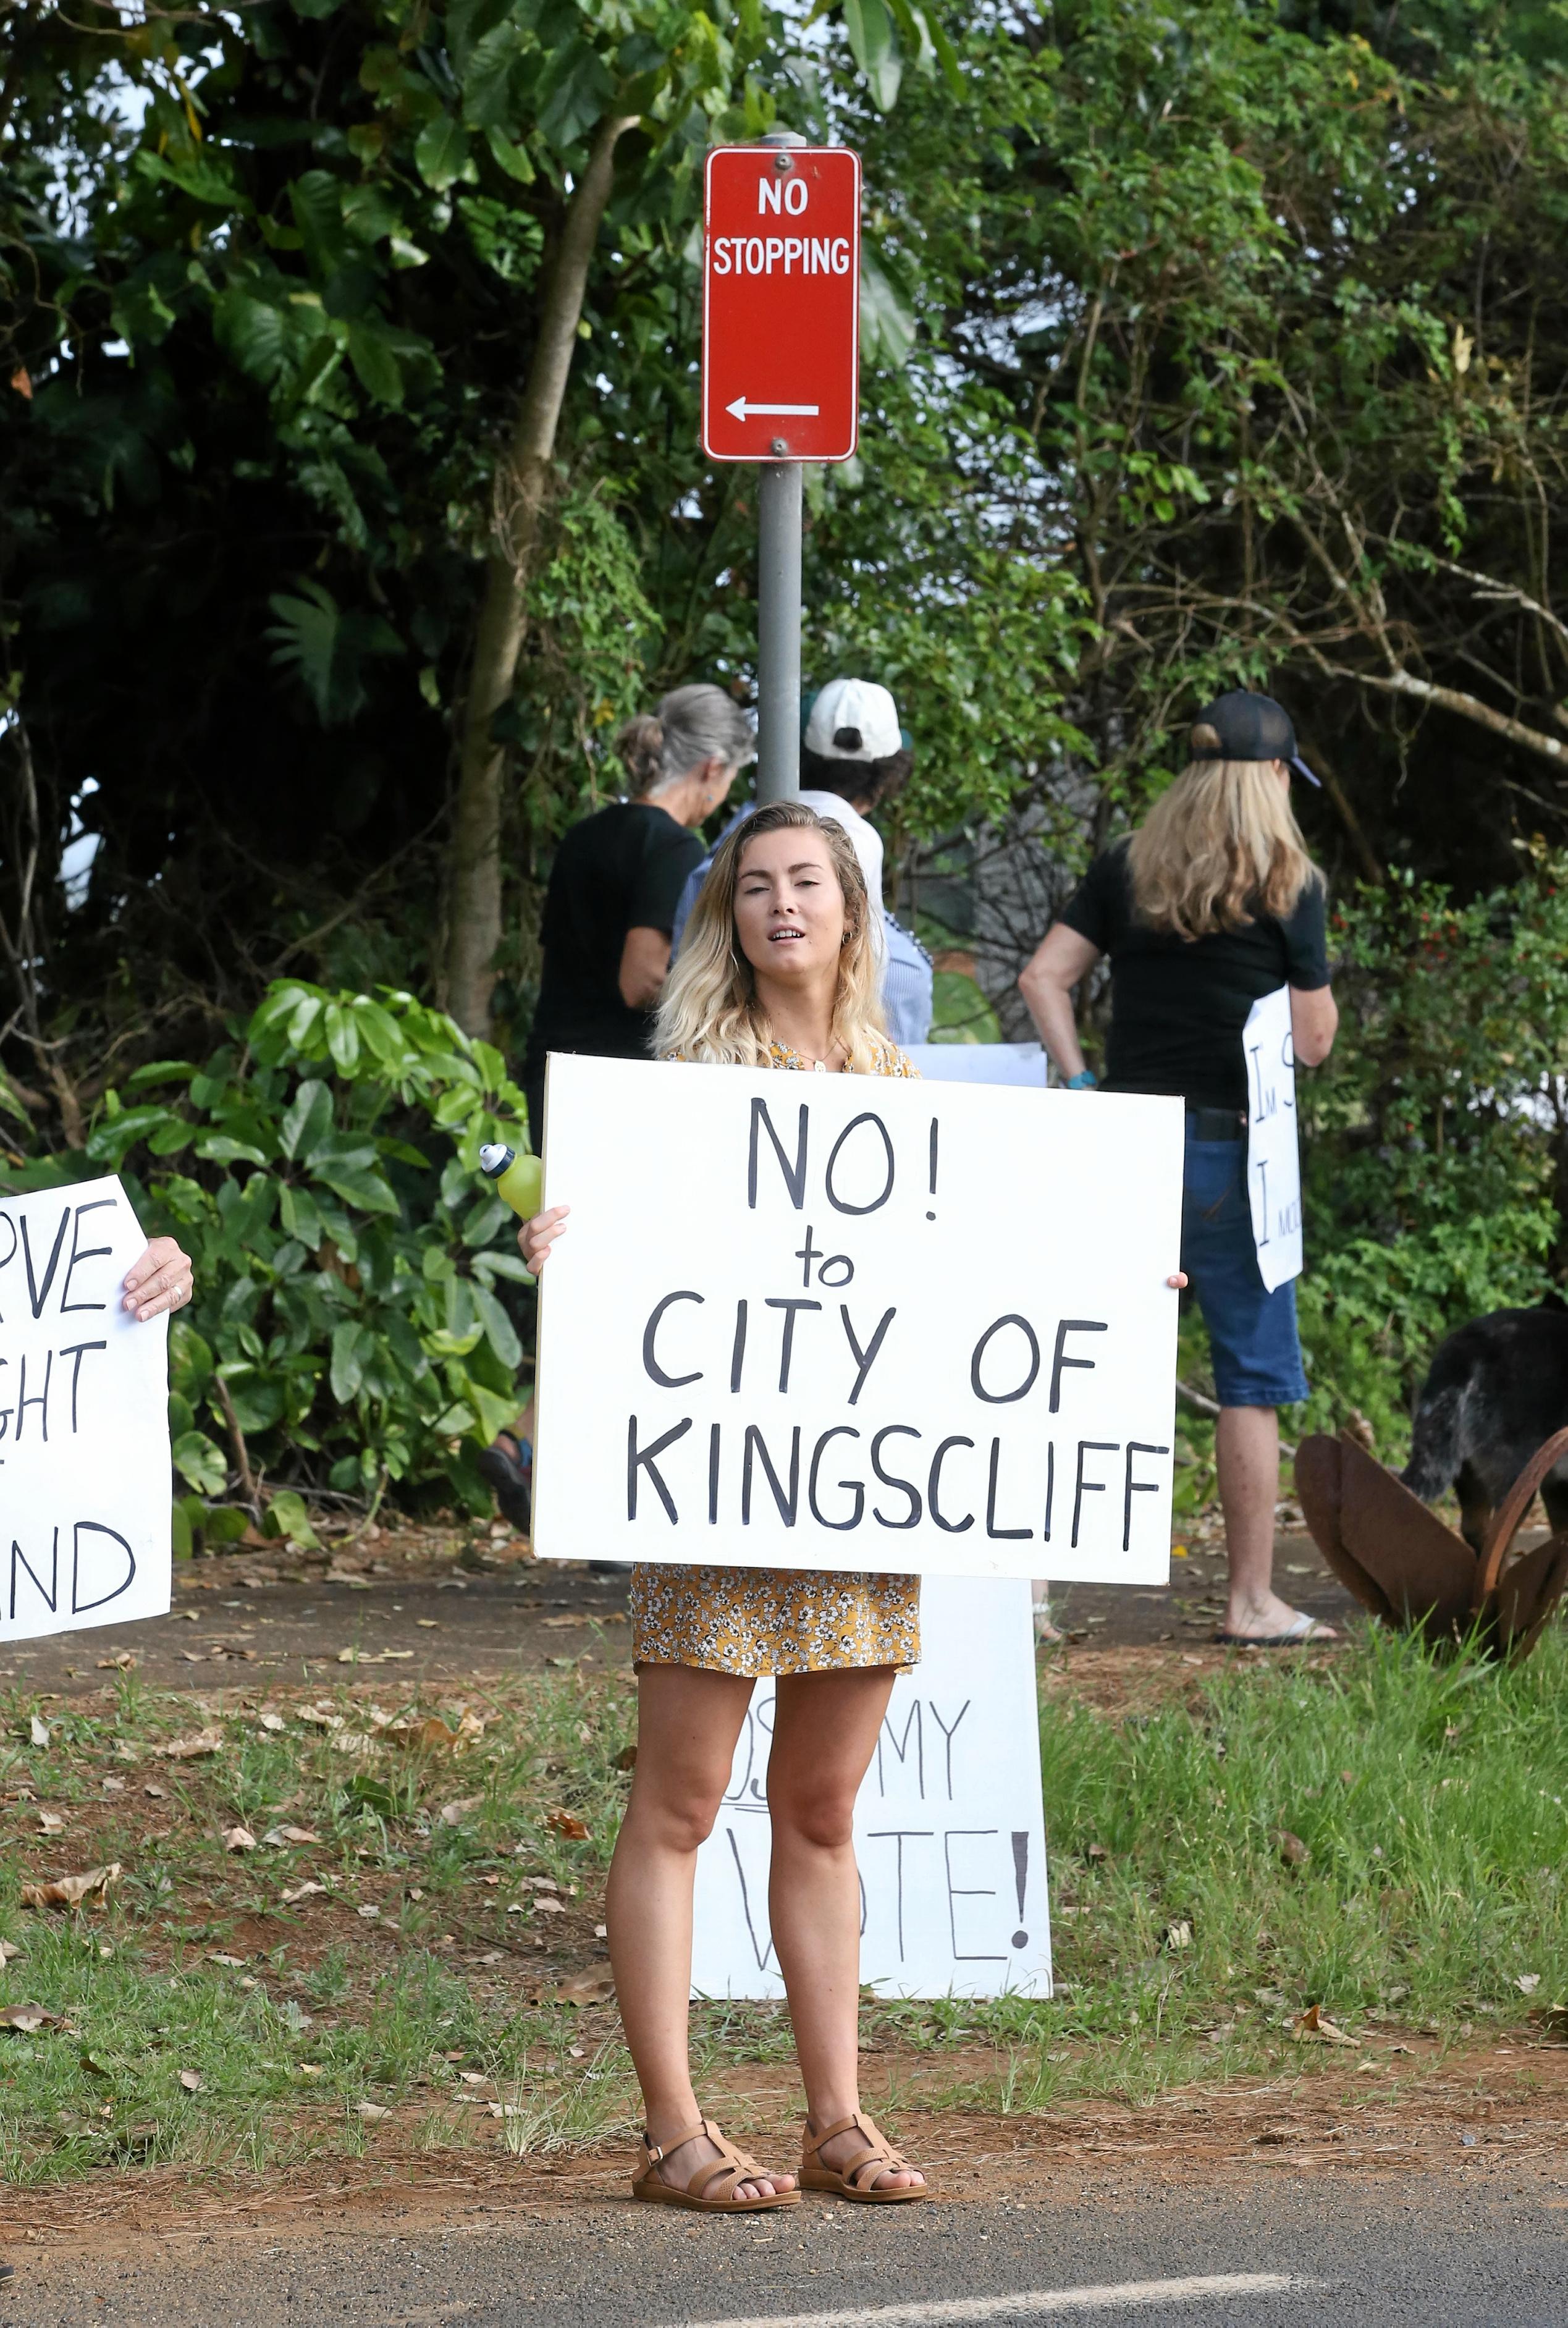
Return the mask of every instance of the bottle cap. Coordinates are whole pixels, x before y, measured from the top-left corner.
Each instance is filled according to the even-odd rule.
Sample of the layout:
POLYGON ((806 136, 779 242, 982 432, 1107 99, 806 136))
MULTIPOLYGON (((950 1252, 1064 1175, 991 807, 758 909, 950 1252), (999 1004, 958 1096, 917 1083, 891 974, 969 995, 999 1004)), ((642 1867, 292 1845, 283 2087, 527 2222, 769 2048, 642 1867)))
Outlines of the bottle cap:
POLYGON ((482 1145, 479 1153, 480 1169, 484 1176, 493 1179, 498 1178, 515 1159, 515 1150, 506 1143, 493 1142, 482 1145))

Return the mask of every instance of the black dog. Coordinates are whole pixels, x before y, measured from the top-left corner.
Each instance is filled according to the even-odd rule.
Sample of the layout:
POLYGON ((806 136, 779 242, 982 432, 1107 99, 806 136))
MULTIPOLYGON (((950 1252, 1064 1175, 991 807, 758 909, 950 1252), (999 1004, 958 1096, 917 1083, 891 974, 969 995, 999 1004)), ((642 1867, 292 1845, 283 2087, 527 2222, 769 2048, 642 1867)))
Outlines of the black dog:
MULTIPOLYGON (((1568 1422, 1568 1305, 1554 1293, 1537 1308, 1501 1310, 1464 1325, 1440 1345, 1420 1394, 1414 1421, 1412 1453, 1402 1479, 1422 1501, 1432 1502, 1452 1484, 1460 1498, 1462 1535, 1479 1556, 1495 1511, 1536 1449, 1568 1422)), ((1568 1528, 1568 1461, 1556 1467, 1543 1484, 1542 1497, 1553 1533, 1568 1528)))

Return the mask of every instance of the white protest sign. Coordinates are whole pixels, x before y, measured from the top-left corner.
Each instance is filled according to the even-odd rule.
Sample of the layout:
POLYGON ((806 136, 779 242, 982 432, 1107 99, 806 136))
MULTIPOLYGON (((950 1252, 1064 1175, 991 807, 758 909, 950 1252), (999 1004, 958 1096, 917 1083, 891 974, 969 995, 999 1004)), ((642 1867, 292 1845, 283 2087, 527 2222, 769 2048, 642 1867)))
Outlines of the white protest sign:
POLYGON ((166 1315, 144 1324, 122 1307, 122 1281, 147 1242, 117 1178, 0 1201, 0 1643, 164 1613, 170 1608, 170 1449, 167 1412, 166 1315))
POLYGON ((1178 1264, 1183 1114, 1179 1101, 553 1055, 549 1062, 544 1203, 572 1207, 542 1296, 533 1544, 539 1556, 1157 1583, 1168 1581, 1177 1297, 1166 1281, 1178 1264))
MULTIPOLYGON (((898 1679, 856 1808, 855 1842, 862 1891, 860 1982, 891 1997, 1051 1994, 1050 1949, 1034 1655, 1028 1585, 1020 1581, 927 1579, 922 1586, 923 1661, 898 1679)), ((774 1683, 757 1684, 716 1827, 697 1855, 692 1989, 695 1995, 766 1999, 784 1993, 770 1935, 767 1901, 770 1837, 765 1788, 774 1710, 774 1683)))
POLYGON ((1283 986, 1253 1003, 1244 1029, 1244 1049, 1248 1078, 1248 1185, 1257 1261, 1265 1288, 1271 1292, 1300 1273, 1303 1264, 1301 1198, 1294 1082, 1294 1060, 1289 986, 1283 986))
POLYGON ((922 1077, 928 1080, 1000 1084, 1044 1089, 1047 1083, 1047 1057, 1042 1047, 1038 1043, 930 1043, 903 1047, 922 1077))

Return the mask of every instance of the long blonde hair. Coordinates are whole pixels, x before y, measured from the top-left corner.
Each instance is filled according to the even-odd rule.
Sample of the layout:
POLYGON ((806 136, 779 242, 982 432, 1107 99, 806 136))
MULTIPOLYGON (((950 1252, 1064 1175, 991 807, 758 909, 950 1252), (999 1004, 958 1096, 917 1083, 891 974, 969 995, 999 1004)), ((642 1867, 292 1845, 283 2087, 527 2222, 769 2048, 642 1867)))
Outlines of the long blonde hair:
POLYGON ((845 829, 797 801, 783 801, 765 805, 735 829, 720 845, 686 925, 682 945, 657 1015, 654 1047, 658 1054, 709 1063, 755 1066, 765 1064, 771 1032, 756 1000, 755 974, 741 948, 735 924, 735 899, 744 851, 753 841, 776 831, 794 829, 822 833, 843 897, 847 924, 831 1028, 854 1072, 869 1072, 884 1042, 870 903, 859 861, 845 829))
MULTIPOLYGON (((1130 839, 1128 857, 1135 907, 1142 922, 1156 930, 1192 940, 1247 925, 1257 910, 1280 920, 1291 915, 1309 885, 1322 884, 1293 814, 1288 793, 1269 761, 1194 758, 1130 839)), ((1214 730, 1201 724, 1192 731, 1191 746, 1197 752, 1219 744, 1214 730)))

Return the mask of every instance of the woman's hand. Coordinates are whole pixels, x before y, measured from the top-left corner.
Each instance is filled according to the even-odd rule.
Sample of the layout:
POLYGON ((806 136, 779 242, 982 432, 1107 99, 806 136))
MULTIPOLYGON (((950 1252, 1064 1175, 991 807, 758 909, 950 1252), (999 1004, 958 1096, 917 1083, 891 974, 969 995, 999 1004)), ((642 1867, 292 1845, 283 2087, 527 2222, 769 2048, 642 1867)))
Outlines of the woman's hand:
POLYGON ((1190 1281, 1185 1272, 1178 1271, 1168 1277, 1167 1283, 1169 1288, 1179 1291, 1185 1289, 1190 1281))
POLYGON ((165 1236, 153 1239, 124 1280, 124 1309, 134 1312, 140 1323, 188 1305, 192 1297, 192 1262, 174 1238, 165 1236))
POLYGON ((551 1245, 563 1232, 562 1226, 570 1210, 569 1206, 561 1206, 538 1214, 524 1223, 518 1232, 519 1247, 526 1266, 537 1277, 542 1269, 551 1245))

